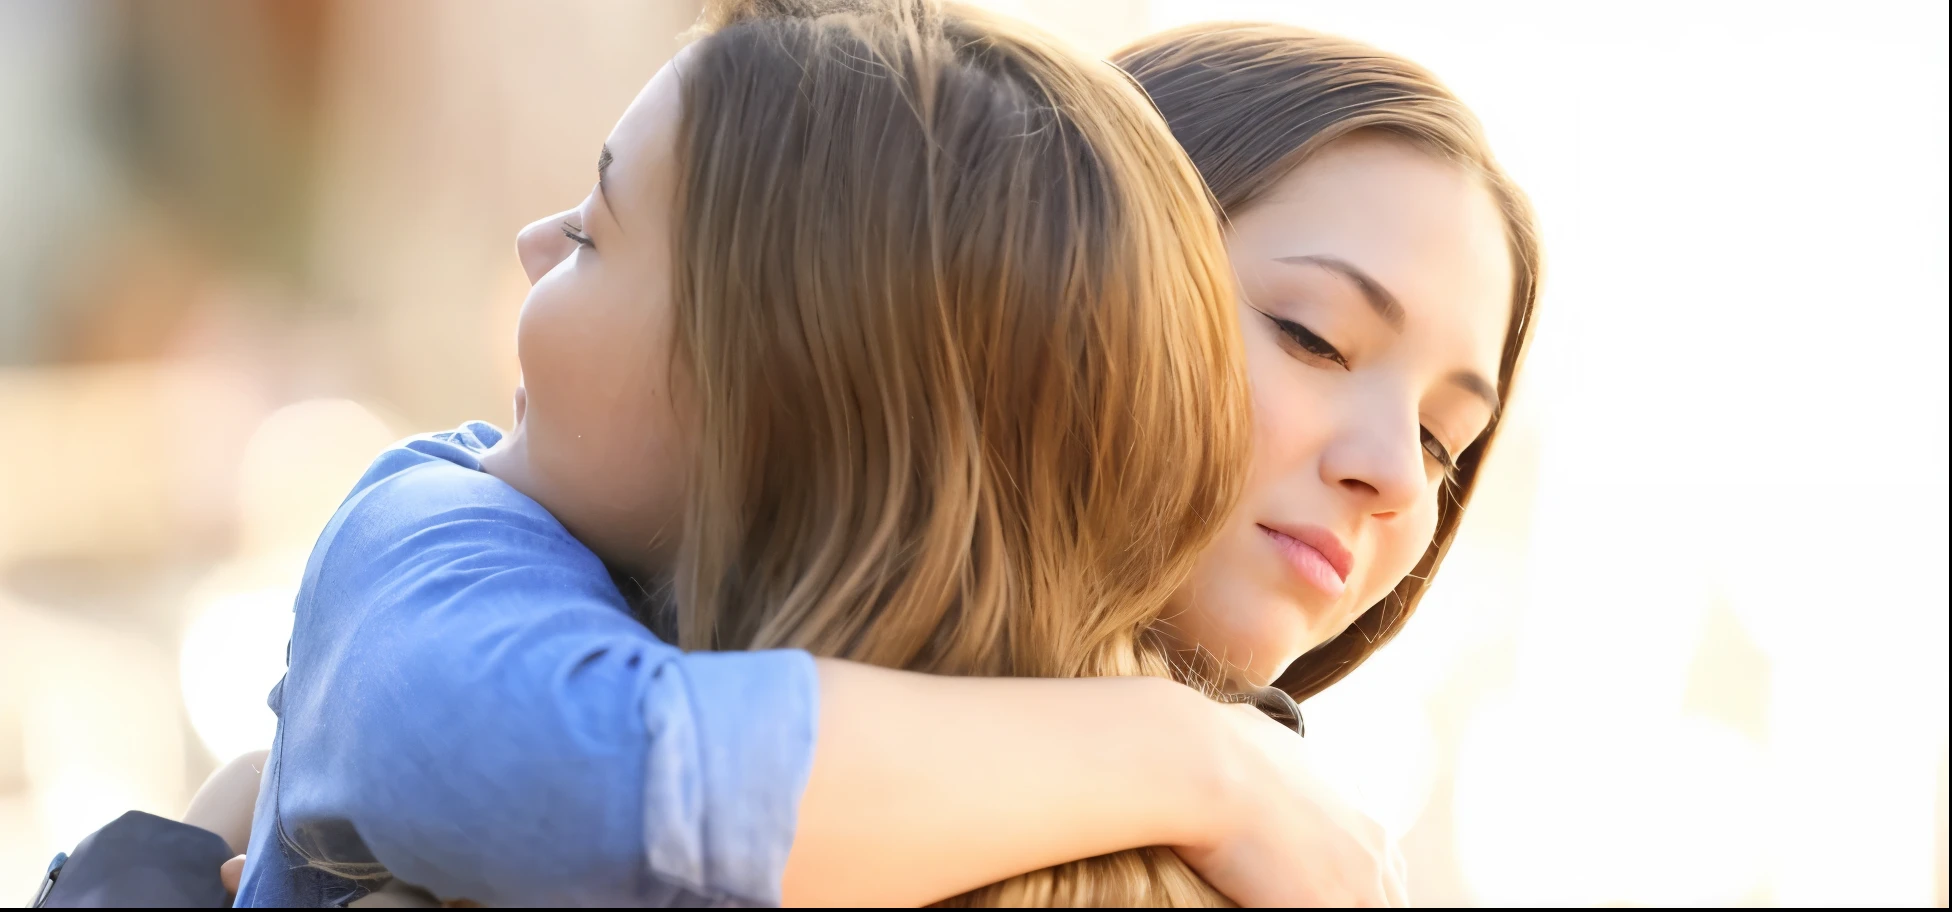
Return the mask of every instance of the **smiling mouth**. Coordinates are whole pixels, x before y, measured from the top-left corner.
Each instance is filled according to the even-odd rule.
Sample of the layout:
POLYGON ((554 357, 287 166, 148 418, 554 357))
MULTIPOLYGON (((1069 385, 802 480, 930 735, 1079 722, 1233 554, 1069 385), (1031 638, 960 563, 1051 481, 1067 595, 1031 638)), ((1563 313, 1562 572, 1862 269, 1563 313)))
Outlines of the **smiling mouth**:
POLYGON ((1267 536, 1279 551, 1292 572, 1305 583, 1332 598, 1338 598, 1346 588, 1346 576, 1322 550, 1292 535, 1258 524, 1258 529, 1267 536))

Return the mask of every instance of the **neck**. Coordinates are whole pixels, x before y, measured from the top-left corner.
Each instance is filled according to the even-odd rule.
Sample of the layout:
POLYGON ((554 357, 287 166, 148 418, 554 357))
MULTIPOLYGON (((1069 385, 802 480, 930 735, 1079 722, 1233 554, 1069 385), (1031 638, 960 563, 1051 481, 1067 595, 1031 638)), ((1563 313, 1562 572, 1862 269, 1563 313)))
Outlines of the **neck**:
POLYGON ((675 548, 670 531, 675 525, 666 518, 647 522, 644 517, 623 515, 612 509, 592 508, 593 497, 576 497, 572 486, 555 485, 547 473, 538 471, 528 458, 522 427, 518 427, 481 457, 482 470, 525 494, 553 516, 576 539, 598 555, 618 580, 637 580, 639 589, 662 589, 675 568, 675 548))

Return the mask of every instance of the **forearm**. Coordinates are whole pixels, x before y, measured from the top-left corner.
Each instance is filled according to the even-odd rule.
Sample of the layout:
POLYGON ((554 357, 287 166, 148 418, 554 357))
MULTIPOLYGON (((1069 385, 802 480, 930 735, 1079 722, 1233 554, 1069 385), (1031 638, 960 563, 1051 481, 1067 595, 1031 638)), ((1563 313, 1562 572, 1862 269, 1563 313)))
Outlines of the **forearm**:
POLYGON ((938 677, 820 659, 820 721, 811 774, 799 811, 798 829, 785 869, 783 897, 787 905, 919 905, 1032 870, 1127 848, 1198 843, 1208 835, 1202 817, 1220 787, 1208 738, 1211 704, 1181 685, 1151 677, 1071 680, 938 677))

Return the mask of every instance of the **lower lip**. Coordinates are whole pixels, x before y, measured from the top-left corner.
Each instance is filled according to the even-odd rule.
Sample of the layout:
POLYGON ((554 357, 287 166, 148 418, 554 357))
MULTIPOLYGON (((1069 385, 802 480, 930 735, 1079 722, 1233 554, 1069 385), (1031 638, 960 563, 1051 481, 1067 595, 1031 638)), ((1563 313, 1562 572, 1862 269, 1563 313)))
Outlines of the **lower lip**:
POLYGON ((1341 596, 1345 588, 1345 581, 1339 576, 1331 563, 1315 548, 1287 535, 1261 526, 1257 526, 1273 542, 1293 572, 1304 581, 1332 598, 1341 596))

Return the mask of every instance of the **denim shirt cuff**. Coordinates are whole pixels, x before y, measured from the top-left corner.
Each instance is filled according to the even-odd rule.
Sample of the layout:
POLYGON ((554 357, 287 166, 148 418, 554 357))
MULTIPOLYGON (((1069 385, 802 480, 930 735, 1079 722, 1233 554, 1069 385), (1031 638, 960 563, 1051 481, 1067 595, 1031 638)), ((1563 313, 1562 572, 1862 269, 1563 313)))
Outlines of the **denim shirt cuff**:
POLYGON ((652 747, 647 768, 645 828, 649 867, 657 877, 736 904, 778 906, 784 865, 795 834, 798 807, 808 779, 817 727, 819 684, 812 656, 799 650, 688 653, 661 670, 658 676, 681 675, 683 685, 651 687, 645 709, 652 747))

